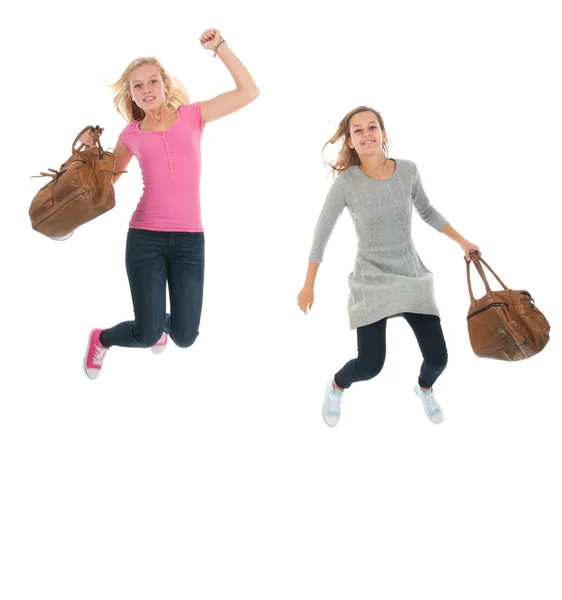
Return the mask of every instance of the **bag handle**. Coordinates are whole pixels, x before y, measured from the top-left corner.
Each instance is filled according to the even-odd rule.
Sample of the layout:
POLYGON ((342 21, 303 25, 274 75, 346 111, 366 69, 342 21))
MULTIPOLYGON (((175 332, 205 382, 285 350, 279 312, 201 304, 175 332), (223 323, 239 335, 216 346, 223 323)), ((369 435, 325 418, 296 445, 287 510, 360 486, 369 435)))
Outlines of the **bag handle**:
POLYGON ((470 266, 471 262, 474 262, 478 272, 483 280, 486 290, 488 299, 492 300, 491 299, 492 292, 481 265, 476 265, 476 259, 468 260, 465 257, 468 286, 470 298, 473 305, 476 301, 473 291, 472 287, 470 271, 470 266))
POLYGON ((487 296, 491 301, 492 296, 492 292, 481 263, 483 263, 494 276, 506 291, 508 289, 503 282, 492 269, 485 260, 474 251, 474 255, 470 261, 465 258, 467 271, 467 278, 470 297, 472 302, 476 302, 473 292, 470 274, 470 263, 473 263, 485 285, 487 296))
POLYGON ((485 261, 480 257, 479 256, 476 260, 484 264, 496 279, 502 286, 505 290, 509 289, 507 287, 499 277, 488 264, 486 261, 485 261))
MULTIPOLYGON (((99 148, 100 160, 103 156, 104 151, 99 140, 102 132, 100 127, 98 126, 87 126, 77 135, 72 145, 71 157, 83 149, 86 145, 82 143, 78 148, 75 148, 76 144, 81 136, 88 130, 93 130, 94 140, 93 146, 97 146, 99 148)), ((50 173, 40 172, 40 175, 29 177, 32 178, 38 178, 48 176, 53 178, 53 180, 57 179, 62 173, 54 169, 49 168, 50 173)), ((65 163, 63 163, 62 168, 65 163)))
POLYGON ((81 150, 86 146, 82 142, 78 148, 75 147, 79 139, 86 131, 93 130, 94 140, 93 146, 98 146, 102 154, 103 152, 103 148, 99 140, 102 132, 100 127, 98 125, 94 126, 96 127, 90 126, 85 127, 76 137, 72 145, 71 155, 73 155, 81 150))

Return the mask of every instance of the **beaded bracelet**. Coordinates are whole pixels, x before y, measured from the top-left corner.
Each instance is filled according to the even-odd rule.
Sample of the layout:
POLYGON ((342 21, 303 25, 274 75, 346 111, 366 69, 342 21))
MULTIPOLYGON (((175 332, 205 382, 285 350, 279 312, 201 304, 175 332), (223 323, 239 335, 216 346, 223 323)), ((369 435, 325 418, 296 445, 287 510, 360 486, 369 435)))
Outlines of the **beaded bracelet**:
POLYGON ((216 57, 217 55, 218 48, 224 43, 225 43, 225 40, 221 37, 219 42, 214 48, 214 52, 213 57, 216 57))

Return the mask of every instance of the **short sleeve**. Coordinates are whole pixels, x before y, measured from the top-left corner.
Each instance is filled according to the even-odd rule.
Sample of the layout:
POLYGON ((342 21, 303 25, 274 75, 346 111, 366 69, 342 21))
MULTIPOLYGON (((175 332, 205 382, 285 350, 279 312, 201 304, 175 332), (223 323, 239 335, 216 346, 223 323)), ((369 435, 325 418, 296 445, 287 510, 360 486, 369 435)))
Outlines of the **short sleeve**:
POLYGON ((122 142, 123 144, 132 155, 134 155, 134 153, 130 146, 129 142, 131 135, 131 124, 130 124, 122 130, 118 137, 118 140, 122 142))
POLYGON ((200 102, 193 103, 178 106, 182 120, 188 119, 188 121, 193 127, 202 132, 204 128, 205 124, 202 119, 200 102))

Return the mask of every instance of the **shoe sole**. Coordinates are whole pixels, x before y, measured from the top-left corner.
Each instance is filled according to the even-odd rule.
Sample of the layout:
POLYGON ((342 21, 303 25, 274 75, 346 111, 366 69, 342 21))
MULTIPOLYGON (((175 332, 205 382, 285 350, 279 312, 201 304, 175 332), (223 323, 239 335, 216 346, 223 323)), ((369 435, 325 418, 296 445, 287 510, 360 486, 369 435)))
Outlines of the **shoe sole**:
POLYGON ((327 426, 331 428, 335 427, 335 425, 330 425, 327 421, 322 408, 322 414, 323 420, 327 426))
POLYGON ((322 414, 323 420, 328 427, 332 428, 336 427, 339 422, 339 420, 338 419, 338 423, 332 424, 328 423, 322 409, 322 414))

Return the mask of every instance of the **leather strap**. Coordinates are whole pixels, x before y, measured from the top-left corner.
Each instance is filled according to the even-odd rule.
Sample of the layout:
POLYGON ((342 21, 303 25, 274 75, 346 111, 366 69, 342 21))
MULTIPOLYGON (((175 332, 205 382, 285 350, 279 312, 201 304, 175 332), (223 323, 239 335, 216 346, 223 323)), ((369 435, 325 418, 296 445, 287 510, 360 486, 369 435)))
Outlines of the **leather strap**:
POLYGON ((499 277, 488 264, 485 260, 480 257, 476 259, 488 268, 488 269, 494 276, 506 291, 508 289, 501 279, 499 277))
POLYGON ((99 139, 101 135, 101 128, 98 126, 87 126, 77 135, 72 145, 71 155, 73 155, 77 152, 81 151, 85 146, 82 142, 79 147, 75 148, 76 144, 81 136, 87 131, 93 130, 94 140, 93 146, 97 146, 103 153, 103 148, 100 143, 99 139))
POLYGON ((484 271, 481 264, 484 264, 506 291, 508 289, 502 281, 482 257, 475 254, 471 260, 465 259, 467 271, 467 278, 470 297, 473 303, 476 301, 473 292, 470 274, 470 264, 473 263, 485 285, 487 296, 491 301, 492 296, 492 292, 484 271))

